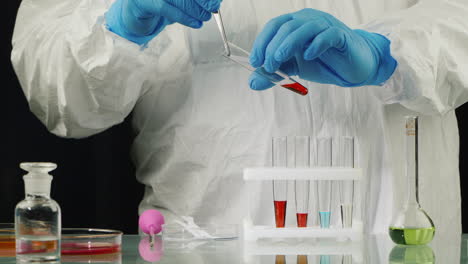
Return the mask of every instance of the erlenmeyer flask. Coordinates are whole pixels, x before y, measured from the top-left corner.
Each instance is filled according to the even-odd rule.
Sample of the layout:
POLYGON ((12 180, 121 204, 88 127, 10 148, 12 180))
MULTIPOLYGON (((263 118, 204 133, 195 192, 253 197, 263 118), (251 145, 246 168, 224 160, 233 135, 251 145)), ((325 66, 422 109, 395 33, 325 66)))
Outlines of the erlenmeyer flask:
POLYGON ((435 228, 433 222, 426 212, 421 207, 419 203, 418 190, 418 117, 414 116, 408 116, 406 119, 406 156, 407 164, 406 168, 407 184, 407 197, 406 202, 402 207, 395 215, 390 226, 389 231, 390 237, 396 244, 407 245, 423 245, 429 243, 434 238, 435 228))

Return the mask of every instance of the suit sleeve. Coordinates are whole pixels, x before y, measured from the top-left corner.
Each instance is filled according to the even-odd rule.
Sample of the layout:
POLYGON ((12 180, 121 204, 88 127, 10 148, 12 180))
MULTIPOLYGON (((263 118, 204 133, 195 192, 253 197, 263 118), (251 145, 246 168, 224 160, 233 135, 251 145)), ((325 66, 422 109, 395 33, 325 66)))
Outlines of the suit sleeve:
POLYGON ((374 21, 364 26, 366 30, 376 32, 386 36, 391 42, 391 53, 398 63, 396 70, 392 76, 383 86, 375 87, 376 95, 386 104, 399 103, 409 109, 425 114, 443 114, 465 103, 468 99, 468 2, 461 0, 438 1, 422 0, 413 7, 374 21))
POLYGON ((150 42, 146 48, 121 38, 107 29, 105 19, 105 13, 112 3, 105 0, 23 0, 18 13, 12 43, 13 49, 11 55, 12 63, 31 110, 52 133, 63 137, 82 138, 98 133, 123 121, 148 89, 161 89, 174 72, 189 71, 185 68, 188 56, 180 39, 184 35, 178 29, 162 33, 150 42))

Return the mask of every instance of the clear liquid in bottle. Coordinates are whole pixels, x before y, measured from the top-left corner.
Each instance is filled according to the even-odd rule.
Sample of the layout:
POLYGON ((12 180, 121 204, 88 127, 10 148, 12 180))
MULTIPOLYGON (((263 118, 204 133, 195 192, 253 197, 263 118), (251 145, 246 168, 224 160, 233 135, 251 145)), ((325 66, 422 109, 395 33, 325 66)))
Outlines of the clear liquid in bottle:
POLYGON ((50 198, 50 189, 52 177, 47 173, 57 167, 52 163, 21 163, 20 167, 30 173, 23 177, 25 184, 25 191, 26 195, 25 199, 17 204, 15 211, 16 254, 17 262, 60 262, 61 218, 60 206, 54 200, 50 198))

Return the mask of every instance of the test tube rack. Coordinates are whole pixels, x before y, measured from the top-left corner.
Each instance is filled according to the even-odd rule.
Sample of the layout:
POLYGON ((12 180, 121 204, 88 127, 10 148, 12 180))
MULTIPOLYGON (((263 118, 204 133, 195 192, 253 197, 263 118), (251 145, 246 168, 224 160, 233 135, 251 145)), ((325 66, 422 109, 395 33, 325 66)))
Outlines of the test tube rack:
MULTIPOLYGON (((358 168, 332 167, 289 168, 283 167, 258 167, 256 168, 245 168, 243 174, 243 178, 249 188, 254 188, 249 190, 250 195, 255 193, 255 182, 279 180, 289 180, 287 181, 302 180, 319 181, 324 180, 337 181, 350 180, 354 180, 354 199, 353 206, 360 209, 364 188, 364 178, 362 169, 358 168)), ((362 214, 358 212, 353 215, 353 223, 352 228, 333 227, 327 228, 321 228, 317 226, 307 227, 291 227, 277 228, 274 226, 260 226, 254 224, 249 212, 244 220, 243 229, 243 238, 247 241, 255 241, 262 238, 336 238, 337 241, 344 241, 348 240, 355 241, 361 241, 363 236, 363 222, 361 218, 362 214)))

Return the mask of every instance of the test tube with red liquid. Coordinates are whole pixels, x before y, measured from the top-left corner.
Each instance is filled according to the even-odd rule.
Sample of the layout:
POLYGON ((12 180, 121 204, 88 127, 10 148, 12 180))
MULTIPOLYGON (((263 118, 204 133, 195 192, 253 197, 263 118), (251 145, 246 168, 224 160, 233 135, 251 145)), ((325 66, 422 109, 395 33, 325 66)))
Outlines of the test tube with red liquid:
POLYGON ((246 51, 232 43, 228 41, 229 52, 222 55, 227 58, 246 69, 252 72, 254 72, 264 77, 273 83, 279 86, 287 89, 303 96, 308 94, 308 89, 303 85, 299 82, 280 70, 279 70, 274 73, 270 73, 266 71, 263 67, 255 68, 250 65, 249 58, 250 54, 246 51))
POLYGON ((308 256, 306 255, 297 255, 297 259, 296 263, 299 264, 308 264, 308 256))
POLYGON ((264 77, 273 83, 303 96, 308 94, 308 89, 300 83, 285 73, 279 70, 274 73, 270 73, 266 71, 263 67, 258 67, 260 68, 256 68, 254 72, 264 77))
POLYGON ((285 255, 276 255, 275 258, 275 264, 286 264, 286 260, 285 255))
MULTIPOLYGON (((284 228, 285 226, 286 213, 287 203, 287 187, 288 183, 287 180, 273 180, 273 198, 274 202, 275 222, 277 228, 284 228)), ((272 140, 272 161, 273 167, 287 167, 287 137, 274 137, 272 140)))
MULTIPOLYGON (((295 197, 296 207, 297 227, 307 227, 308 214, 309 204, 309 200, 310 180, 295 180, 295 197)), ((295 136, 295 168, 308 168, 310 165, 310 140, 308 136, 295 136)))

